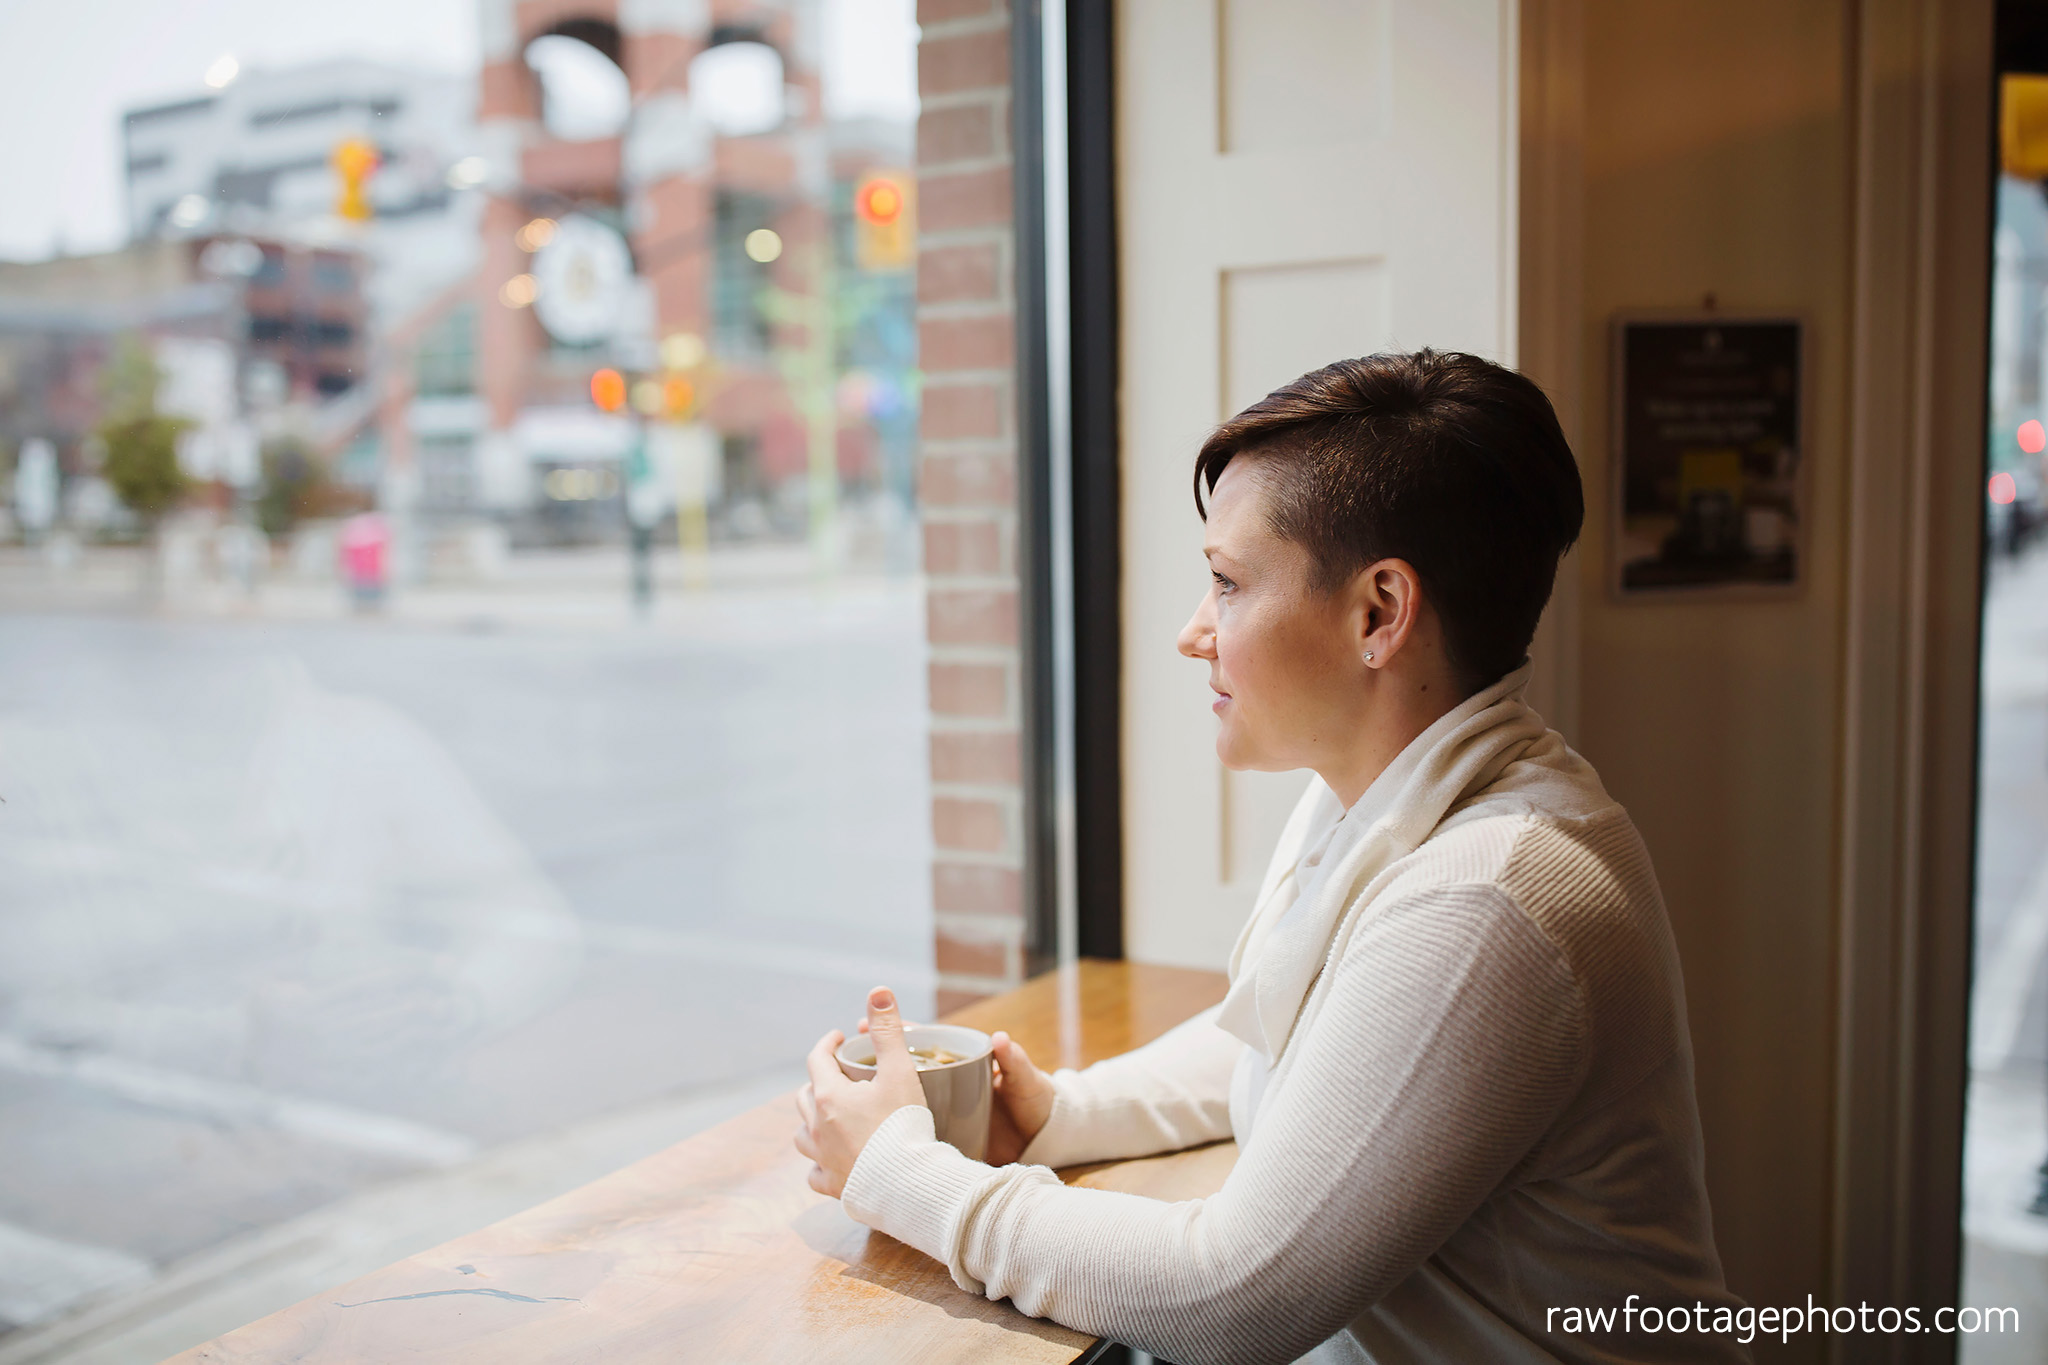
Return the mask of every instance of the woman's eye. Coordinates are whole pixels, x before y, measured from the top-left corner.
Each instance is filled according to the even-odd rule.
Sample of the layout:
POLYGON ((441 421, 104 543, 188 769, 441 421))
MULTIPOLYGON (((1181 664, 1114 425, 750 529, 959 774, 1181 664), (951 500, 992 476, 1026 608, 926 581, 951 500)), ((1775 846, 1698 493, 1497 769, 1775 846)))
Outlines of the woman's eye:
POLYGON ((1234 585, 1231 580, 1220 574, 1212 571, 1212 578, 1220 591, 1228 592, 1234 585))

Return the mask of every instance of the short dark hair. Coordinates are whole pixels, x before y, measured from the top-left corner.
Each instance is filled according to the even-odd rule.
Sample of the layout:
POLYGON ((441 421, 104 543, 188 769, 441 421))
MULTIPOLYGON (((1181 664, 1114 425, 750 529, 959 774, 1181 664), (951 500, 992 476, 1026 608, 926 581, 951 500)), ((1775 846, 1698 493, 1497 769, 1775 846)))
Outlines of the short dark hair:
POLYGON ((1469 696, 1521 665, 1551 591, 1559 562, 1581 530, 1585 505, 1577 466, 1548 397, 1526 376, 1477 356, 1425 349, 1412 354, 1380 354, 1335 362, 1281 387, 1215 428, 1196 458, 1194 485, 1198 512, 1231 459, 1249 456, 1259 465, 1270 530, 1310 552, 1316 589, 1334 592, 1366 566, 1389 557, 1412 563, 1443 624, 1448 659, 1469 696))

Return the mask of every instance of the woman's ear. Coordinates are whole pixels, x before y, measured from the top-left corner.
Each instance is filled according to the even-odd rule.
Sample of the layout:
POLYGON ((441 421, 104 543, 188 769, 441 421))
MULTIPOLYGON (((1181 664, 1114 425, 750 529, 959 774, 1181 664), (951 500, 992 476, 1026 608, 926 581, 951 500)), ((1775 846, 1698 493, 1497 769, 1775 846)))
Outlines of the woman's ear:
POLYGON ((1362 630, 1359 646, 1362 662, 1369 668, 1383 668, 1395 658, 1412 637, 1421 607, 1421 584, 1414 567, 1405 560, 1395 558, 1378 561, 1362 570, 1357 580, 1362 630))

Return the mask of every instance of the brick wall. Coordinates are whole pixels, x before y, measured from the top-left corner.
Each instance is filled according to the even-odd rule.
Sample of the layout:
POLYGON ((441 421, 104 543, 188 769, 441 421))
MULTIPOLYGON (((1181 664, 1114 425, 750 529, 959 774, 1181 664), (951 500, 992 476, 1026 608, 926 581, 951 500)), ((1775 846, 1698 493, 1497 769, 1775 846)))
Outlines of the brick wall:
POLYGON ((923 372, 921 496, 930 657, 932 814, 939 1006, 942 1011, 1021 981, 1023 965, 1023 834, 1020 777, 1021 690, 1016 478, 1017 434, 1014 369, 1014 275, 1008 6, 991 0, 920 0, 918 172, 919 202, 918 318, 923 372))

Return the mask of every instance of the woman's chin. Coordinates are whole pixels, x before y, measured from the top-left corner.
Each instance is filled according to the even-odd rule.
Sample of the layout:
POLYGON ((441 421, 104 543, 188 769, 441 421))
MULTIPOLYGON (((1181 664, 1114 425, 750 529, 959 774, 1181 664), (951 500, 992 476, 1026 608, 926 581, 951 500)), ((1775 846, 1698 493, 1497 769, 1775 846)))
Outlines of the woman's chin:
POLYGON ((1226 727, 1217 736, 1215 748, 1218 759, 1227 770, 1239 771, 1249 770, 1259 766, 1256 757, 1243 742, 1226 727))

